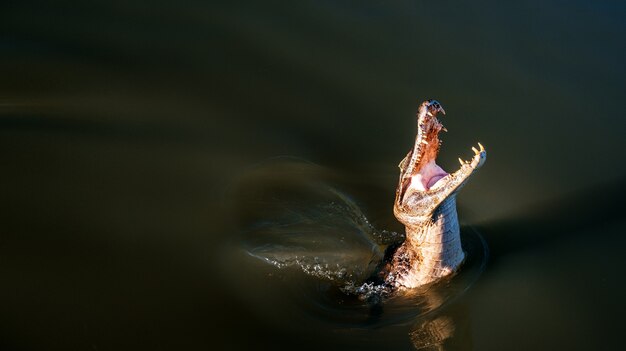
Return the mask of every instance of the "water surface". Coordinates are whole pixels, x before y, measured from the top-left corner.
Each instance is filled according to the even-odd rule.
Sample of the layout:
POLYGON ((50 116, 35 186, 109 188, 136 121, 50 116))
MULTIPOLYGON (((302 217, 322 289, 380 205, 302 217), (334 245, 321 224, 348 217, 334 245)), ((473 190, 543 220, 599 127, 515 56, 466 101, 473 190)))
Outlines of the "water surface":
POLYGON ((0 213, 0 348, 9 350, 236 349, 402 349, 489 350, 620 349, 626 291, 622 253, 626 227, 623 200, 626 190, 624 94, 626 90, 625 7, 620 1, 421 2, 401 1, 200 2, 94 1, 87 3, 29 0, 0 4, 0 142, 2 198, 0 213), (444 142, 439 160, 445 170, 455 170, 458 155, 467 159, 478 140, 489 150, 487 163, 458 196, 459 213, 467 243, 487 243, 489 257, 477 254, 464 272, 411 300, 400 298, 375 307, 343 293, 331 280, 305 273, 300 265, 279 268, 271 262, 287 262, 297 251, 279 236, 250 241, 249 226, 275 223, 282 210, 249 203, 272 188, 253 171, 278 155, 308 161, 324 170, 297 174, 276 167, 269 180, 290 177, 295 188, 310 180, 317 184, 285 208, 306 219, 295 242, 305 256, 350 267, 340 279, 364 277, 384 246, 372 244, 372 229, 402 232, 391 213, 399 162, 413 142, 415 107, 424 99, 437 98, 446 109, 444 142), (347 215, 357 210, 325 205, 320 199, 354 204, 370 225, 347 215), (302 229, 308 227, 318 242, 312 243, 302 229), (241 191, 243 179, 251 186, 241 191))

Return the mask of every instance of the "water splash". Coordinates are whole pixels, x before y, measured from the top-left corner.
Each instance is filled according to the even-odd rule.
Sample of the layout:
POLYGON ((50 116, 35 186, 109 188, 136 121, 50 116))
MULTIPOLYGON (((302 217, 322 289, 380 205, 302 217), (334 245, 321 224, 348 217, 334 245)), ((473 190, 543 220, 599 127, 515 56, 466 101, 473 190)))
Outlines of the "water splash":
POLYGON ((300 199, 308 205, 304 205, 274 197, 272 204, 263 203, 265 214, 271 205, 275 216, 271 219, 267 218, 257 223, 245 232, 245 245, 249 254, 279 268, 298 266, 306 273, 321 278, 339 282, 354 282, 368 277, 382 259, 383 251, 373 238, 377 231, 369 223, 365 217, 349 198, 332 188, 326 186, 326 193, 336 198, 335 200, 319 199, 317 203, 311 199, 300 199))

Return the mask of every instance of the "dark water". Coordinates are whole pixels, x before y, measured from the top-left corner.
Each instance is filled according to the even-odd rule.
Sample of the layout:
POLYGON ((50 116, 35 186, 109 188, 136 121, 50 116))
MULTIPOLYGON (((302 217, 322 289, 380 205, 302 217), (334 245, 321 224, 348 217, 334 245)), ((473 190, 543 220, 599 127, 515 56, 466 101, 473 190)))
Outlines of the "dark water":
POLYGON ((626 9, 622 1, 423 2, 418 1, 178 2, 130 1, 5 1, 0 4, 0 140, 2 204, 0 210, 0 350, 338 349, 551 350, 622 349, 626 310, 624 272, 626 169, 626 121, 622 106, 626 85, 626 9), (380 248, 371 244, 369 228, 351 219, 345 207, 315 207, 338 194, 359 209, 373 228, 402 232, 391 212, 399 161, 412 145, 416 104, 427 98, 437 98, 446 109, 444 143, 439 160, 444 169, 455 170, 458 155, 467 159, 478 140, 488 149, 488 162, 461 192, 458 201, 466 249, 474 255, 459 275, 428 290, 372 306, 341 292, 333 282, 303 273, 298 264, 279 269, 273 263, 293 258, 294 246, 285 245, 285 237, 248 236, 283 214, 278 201, 254 202, 269 193, 268 180, 290 178, 298 189, 306 175, 319 191, 292 198, 291 215, 305 217, 312 236, 291 237, 302 254, 323 265, 344 264, 341 278, 364 275, 380 248), (280 155, 314 163, 318 170, 295 173, 274 166, 270 178, 253 177, 260 166, 280 155), (344 241, 330 241, 333 235, 345 235, 344 241))

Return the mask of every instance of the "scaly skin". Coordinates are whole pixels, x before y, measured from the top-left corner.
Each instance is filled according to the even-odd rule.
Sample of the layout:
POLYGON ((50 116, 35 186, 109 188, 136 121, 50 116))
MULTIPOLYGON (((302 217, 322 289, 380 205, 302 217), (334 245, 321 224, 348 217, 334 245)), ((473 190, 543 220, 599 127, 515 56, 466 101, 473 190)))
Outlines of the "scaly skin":
POLYGON ((464 260, 464 253, 461 246, 460 234, 456 208, 456 194, 469 178, 486 160, 486 151, 479 142, 479 149, 473 148, 474 156, 469 162, 459 159, 461 166, 455 173, 448 174, 436 165, 435 161, 440 147, 439 132, 445 129, 436 117, 438 112, 446 113, 436 100, 427 100, 420 105, 417 116, 418 122, 418 129, 414 147, 400 163, 400 177, 394 204, 394 215, 406 227, 406 239, 393 254, 385 282, 397 288, 413 288, 431 283, 456 271, 464 260))

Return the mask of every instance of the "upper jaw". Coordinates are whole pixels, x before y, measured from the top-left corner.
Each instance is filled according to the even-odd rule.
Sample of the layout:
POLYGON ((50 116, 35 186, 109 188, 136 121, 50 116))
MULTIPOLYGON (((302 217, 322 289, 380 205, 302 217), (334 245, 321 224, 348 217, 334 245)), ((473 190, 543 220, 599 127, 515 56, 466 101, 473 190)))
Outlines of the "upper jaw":
POLYGON ((445 113, 440 103, 433 99, 422 102, 418 110, 417 117, 418 129, 413 149, 409 153, 400 164, 402 178, 407 178, 415 176, 423 166, 436 159, 440 144, 438 136, 439 132, 445 129, 437 118, 437 112, 445 113))
POLYGON ((445 115, 445 111, 439 102, 431 99, 423 102, 419 107, 417 115, 418 130, 413 148, 400 164, 401 174, 401 183, 399 187, 400 198, 403 198, 406 192, 410 188, 414 188, 421 191, 428 190, 434 183, 432 182, 433 178, 442 178, 448 174, 435 163, 439 151, 440 143, 438 135, 441 131, 445 129, 437 118, 439 112, 445 115))

